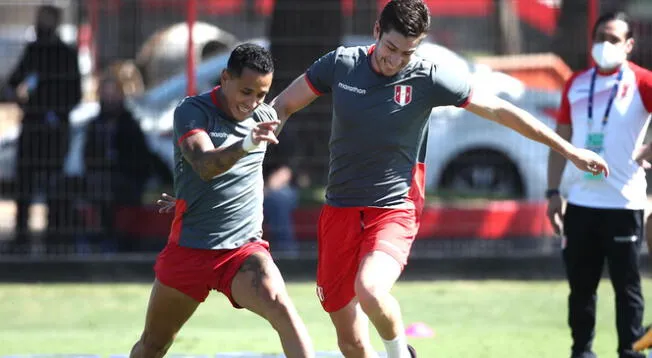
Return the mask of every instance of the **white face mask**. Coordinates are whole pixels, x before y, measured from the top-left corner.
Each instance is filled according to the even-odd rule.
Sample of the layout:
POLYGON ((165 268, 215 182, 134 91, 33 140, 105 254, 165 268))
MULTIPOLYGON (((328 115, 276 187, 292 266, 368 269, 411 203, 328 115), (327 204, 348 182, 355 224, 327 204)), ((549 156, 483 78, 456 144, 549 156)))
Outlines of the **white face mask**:
POLYGON ((594 60, 600 69, 612 69, 617 67, 624 63, 627 57, 627 55, 624 50, 620 47, 613 44, 605 41, 605 42, 593 44, 592 52, 591 53, 594 60))

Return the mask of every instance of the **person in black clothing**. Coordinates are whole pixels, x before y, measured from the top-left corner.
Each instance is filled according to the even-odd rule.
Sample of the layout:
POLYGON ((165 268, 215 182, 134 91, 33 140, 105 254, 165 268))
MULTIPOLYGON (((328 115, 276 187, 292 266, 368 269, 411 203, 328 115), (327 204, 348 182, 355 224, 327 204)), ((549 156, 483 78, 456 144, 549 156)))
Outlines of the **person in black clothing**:
POLYGON ((114 247, 104 248, 110 250, 127 251, 131 249, 131 239, 115 230, 115 214, 118 206, 140 206, 147 182, 152 174, 157 174, 164 183, 172 183, 171 172, 159 157, 150 151, 143 132, 138 122, 124 105, 124 93, 118 79, 107 74, 101 81, 99 87, 100 113, 89 125, 87 130, 84 157, 86 172, 86 196, 100 208, 103 243, 114 247))
POLYGON ((69 113, 81 100, 81 83, 77 50, 64 44, 56 32, 61 20, 61 10, 53 6, 42 6, 37 10, 36 23, 36 40, 27 45, 15 69, 9 78, 7 85, 7 95, 21 106, 23 113, 21 133, 18 140, 16 182, 17 193, 16 238, 11 247, 21 251, 27 249, 28 239, 27 227, 29 206, 34 195, 39 188, 46 194, 48 209, 48 236, 45 242, 52 245, 58 244, 60 215, 59 205, 62 198, 52 197, 52 186, 63 174, 64 160, 68 152, 69 134, 69 113))

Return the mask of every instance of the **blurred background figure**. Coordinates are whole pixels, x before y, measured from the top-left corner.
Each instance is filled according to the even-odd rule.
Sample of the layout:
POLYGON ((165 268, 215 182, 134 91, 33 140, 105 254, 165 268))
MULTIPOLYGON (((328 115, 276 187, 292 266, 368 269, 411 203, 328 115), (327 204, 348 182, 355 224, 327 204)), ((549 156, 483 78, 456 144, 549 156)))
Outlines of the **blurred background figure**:
POLYGON ((84 159, 86 171, 85 182, 85 195, 98 210, 100 219, 100 243, 104 250, 130 251, 133 240, 115 229, 115 215, 119 206, 140 206, 147 182, 152 175, 159 175, 163 182, 171 184, 172 178, 166 166, 159 157, 150 150, 139 123, 125 106, 125 99, 123 89, 118 79, 108 72, 100 80, 98 90, 100 109, 99 115, 91 121, 88 128, 84 150, 84 159))
POLYGON ((298 244, 296 239, 293 215, 299 201, 299 189, 297 185, 297 170, 295 164, 295 152, 296 132, 286 126, 279 137, 279 144, 270 146, 263 165, 263 173, 265 182, 264 213, 265 234, 271 245, 271 250, 275 253, 280 252, 291 255, 298 254, 298 244))
POLYGON ((64 44, 56 33, 61 20, 61 9, 47 5, 37 9, 35 28, 36 39, 26 47, 15 69, 8 80, 7 96, 17 102, 23 111, 22 128, 18 139, 16 181, 16 211, 15 238, 9 249, 13 251, 27 251, 29 242, 27 225, 30 205, 35 194, 39 191, 45 194, 48 207, 48 225, 46 243, 49 249, 55 248, 65 240, 65 230, 60 230, 60 224, 64 210, 60 210, 64 192, 53 195, 53 188, 62 175, 64 160, 68 150, 69 124, 69 115, 74 106, 80 101, 81 95, 80 74, 77 59, 77 50, 64 44))

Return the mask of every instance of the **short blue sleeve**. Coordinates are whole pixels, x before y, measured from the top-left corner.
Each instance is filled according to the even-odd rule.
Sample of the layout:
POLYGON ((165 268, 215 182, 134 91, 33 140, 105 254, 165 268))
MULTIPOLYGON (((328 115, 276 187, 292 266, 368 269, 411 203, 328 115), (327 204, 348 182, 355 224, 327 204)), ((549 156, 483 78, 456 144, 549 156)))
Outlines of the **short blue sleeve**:
POLYGON ((450 66, 432 65, 431 74, 432 85, 434 89, 432 95, 433 107, 442 106, 450 106, 465 107, 470 99, 472 92, 472 88, 469 74, 464 71, 459 71, 450 66))
POLYGON ((313 63, 306 72, 306 79, 309 85, 315 94, 320 95, 331 92, 331 88, 334 81, 335 66, 337 54, 336 55, 337 50, 334 50, 323 56, 313 63))

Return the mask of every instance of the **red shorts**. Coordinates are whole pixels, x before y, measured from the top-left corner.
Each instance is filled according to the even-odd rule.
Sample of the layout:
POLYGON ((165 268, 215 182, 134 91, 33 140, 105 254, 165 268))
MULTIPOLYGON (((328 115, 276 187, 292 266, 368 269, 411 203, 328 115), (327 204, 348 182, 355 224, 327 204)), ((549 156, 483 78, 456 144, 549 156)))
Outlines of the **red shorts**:
POLYGON ((343 208, 324 205, 320 215, 318 227, 318 251, 317 294, 325 311, 330 312, 338 311, 348 304, 355 296, 354 284, 359 265, 364 257, 372 251, 382 251, 393 257, 403 268, 407 262, 410 250, 418 230, 420 210, 414 209, 391 209, 368 207, 347 207, 343 208))
POLYGON ((164 249, 158 256, 154 267, 157 279, 165 285, 173 288, 189 296, 199 302, 204 302, 211 289, 222 292, 230 301, 235 308, 241 308, 232 297, 231 286, 232 281, 244 261, 254 253, 262 252, 269 256, 269 244, 265 240, 246 244, 236 249, 217 250, 197 249, 178 246, 177 242, 169 242, 164 249))

